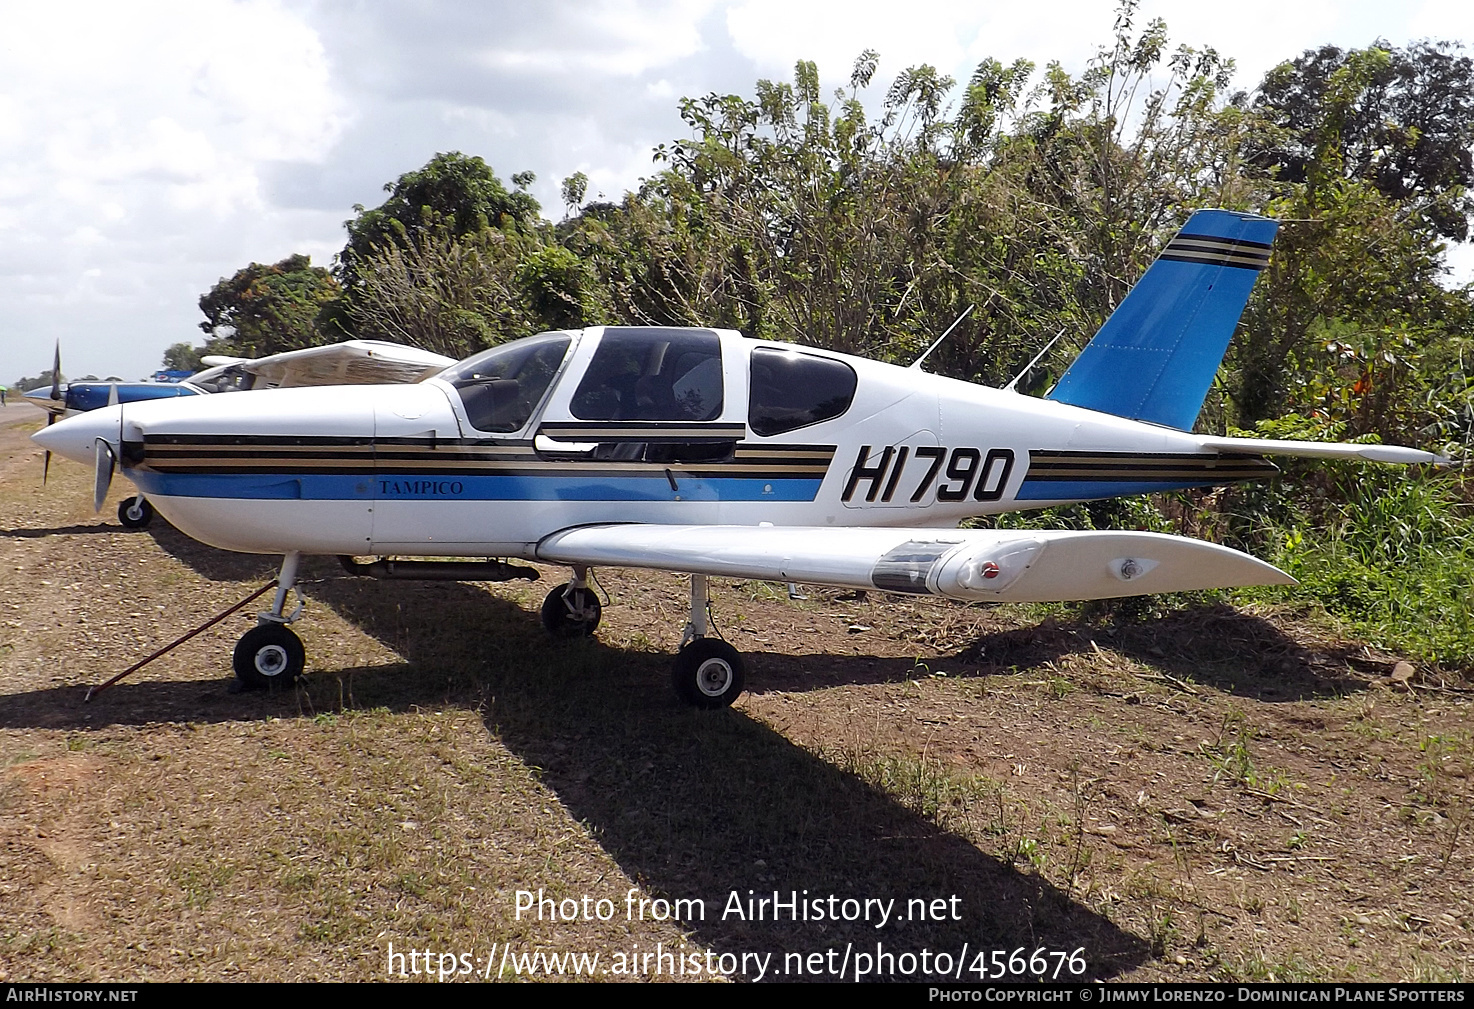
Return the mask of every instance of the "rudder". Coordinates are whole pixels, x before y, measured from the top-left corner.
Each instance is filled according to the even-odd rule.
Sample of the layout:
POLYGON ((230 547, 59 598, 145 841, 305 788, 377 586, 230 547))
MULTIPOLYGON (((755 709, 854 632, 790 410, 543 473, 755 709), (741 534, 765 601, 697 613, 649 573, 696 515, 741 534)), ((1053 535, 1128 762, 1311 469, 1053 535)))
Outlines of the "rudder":
POLYGON ((1187 431, 1192 428, 1258 275, 1267 263, 1278 221, 1219 209, 1196 211, 1123 300, 1046 397, 1059 402, 1187 431))

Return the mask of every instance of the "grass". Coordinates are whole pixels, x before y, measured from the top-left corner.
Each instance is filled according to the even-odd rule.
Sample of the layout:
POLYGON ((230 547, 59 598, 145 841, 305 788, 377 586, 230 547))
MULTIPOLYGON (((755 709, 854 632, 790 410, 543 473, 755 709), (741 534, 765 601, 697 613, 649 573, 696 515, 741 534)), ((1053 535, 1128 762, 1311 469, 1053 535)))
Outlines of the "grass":
MULTIPOLYGON (((382 978, 384 945, 468 949, 508 941, 565 950, 680 943, 717 950, 803 950, 877 939, 873 928, 708 921, 688 928, 637 922, 606 927, 516 919, 511 896, 519 887, 572 896, 704 898, 713 911, 733 889, 910 897, 959 895, 968 920, 883 935, 887 948, 973 944, 1088 949, 1092 977, 1134 980, 1457 973, 1469 947, 1467 919, 1441 920, 1466 904, 1469 720, 1452 695, 1367 690, 1366 675, 1339 675, 1363 650, 1302 622, 1303 609, 1168 608, 1145 619, 904 600, 813 595, 808 604, 750 585, 714 584, 717 614, 730 632, 743 615, 752 689, 732 711, 692 713, 670 700, 666 664, 685 611, 684 586, 674 577, 609 573, 612 601, 597 640, 545 644, 534 611, 549 583, 495 587, 361 583, 339 577, 331 562, 309 565, 307 636, 312 669, 296 693, 225 695, 231 629, 173 654, 84 709, 76 685, 179 633, 178 594, 215 609, 241 596, 261 565, 198 548, 167 532, 137 540, 106 532, 16 538, 7 557, 17 571, 57 571, 0 584, 0 595, 29 621, 3 664, 0 843, 0 970, 15 978, 382 978), (1346 914, 1375 904, 1397 911, 1372 935, 1346 914), (1241 786, 1272 787, 1274 775, 1311 783, 1271 802, 1241 786), (1417 934, 1393 926, 1413 913, 1433 923, 1417 934), (1303 949, 1324 949, 1326 969, 1300 964, 1303 949)), ((84 525, 90 516, 42 517, 50 499, 28 491, 9 527, 84 525)))
MULTIPOLYGON (((1037 617, 1129 622, 1156 619, 1175 610, 1225 601, 1313 604, 1340 623, 1340 632, 1457 676, 1474 672, 1474 510, 1469 503, 1474 494, 1462 471, 1428 470, 1363 463, 1289 460, 1282 477, 1270 484, 1102 501, 1004 515, 979 522, 1000 528, 1080 530, 1126 528, 1218 539, 1275 564, 1297 579, 1299 586, 1185 593, 1087 603, 1038 605, 1037 617)), ((1267 436, 1295 437, 1298 432, 1268 431, 1267 436)))
POLYGON ((1328 467, 1323 479, 1331 485, 1315 513, 1306 515, 1294 495, 1305 492, 1292 470, 1282 487, 1258 491, 1259 524, 1250 537, 1265 548, 1266 557, 1302 583, 1296 588, 1241 591, 1240 598, 1312 598, 1357 636, 1430 665, 1458 671, 1474 670, 1474 521, 1462 476, 1444 472, 1422 473, 1367 464, 1341 464, 1328 467))

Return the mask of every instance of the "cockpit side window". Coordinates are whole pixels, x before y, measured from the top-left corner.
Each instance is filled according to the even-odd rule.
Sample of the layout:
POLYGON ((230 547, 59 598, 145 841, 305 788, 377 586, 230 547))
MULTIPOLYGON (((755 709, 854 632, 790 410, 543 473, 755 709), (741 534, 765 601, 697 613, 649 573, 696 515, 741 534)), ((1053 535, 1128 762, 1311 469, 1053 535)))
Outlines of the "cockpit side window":
POLYGON ((572 340, 565 334, 543 334, 494 347, 446 370, 439 376, 457 389, 472 427, 480 431, 496 433, 512 433, 523 428, 542 399, 564 358, 572 340))
POLYGON ((713 332, 674 329, 632 327, 607 329, 570 404, 572 415, 582 420, 709 421, 719 417, 724 403, 720 338, 713 332))
POLYGON ((750 362, 749 428, 758 436, 773 436, 838 417, 850 408, 857 386, 857 375, 849 365, 833 359, 773 348, 759 347, 752 350, 750 362))
POLYGON ((216 393, 249 390, 254 386, 257 376, 247 371, 239 365, 230 365, 197 374, 189 380, 191 384, 203 389, 207 392, 216 393))

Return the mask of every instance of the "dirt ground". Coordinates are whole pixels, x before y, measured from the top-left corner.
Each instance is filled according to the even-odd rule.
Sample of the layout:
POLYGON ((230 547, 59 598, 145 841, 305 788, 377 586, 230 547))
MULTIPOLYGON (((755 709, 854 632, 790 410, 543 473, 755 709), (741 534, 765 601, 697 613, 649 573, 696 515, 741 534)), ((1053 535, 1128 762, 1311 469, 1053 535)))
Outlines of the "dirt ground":
POLYGON ((673 697, 667 670, 684 621, 685 583, 675 575, 599 571, 609 602, 595 639, 552 643, 540 629, 536 607, 562 574, 502 585, 378 582, 347 577, 330 557, 304 563, 308 673, 294 691, 231 694, 230 651, 257 607, 230 618, 86 704, 86 690, 269 581, 275 561, 203 548, 159 521, 146 533, 125 533, 113 513, 126 482, 92 515, 89 471, 60 460, 45 487, 25 416, 0 434, 0 980, 512 978, 573 977, 581 962, 597 978, 835 979, 871 968, 888 979, 991 976, 1013 964, 1023 974, 1124 980, 1468 980, 1474 973, 1471 684, 1462 671, 1417 669, 1342 635, 1309 605, 1272 611, 1207 603, 1139 617, 806 590, 807 600, 758 582, 714 584, 715 626, 748 657, 748 691, 730 711, 691 712, 673 697))

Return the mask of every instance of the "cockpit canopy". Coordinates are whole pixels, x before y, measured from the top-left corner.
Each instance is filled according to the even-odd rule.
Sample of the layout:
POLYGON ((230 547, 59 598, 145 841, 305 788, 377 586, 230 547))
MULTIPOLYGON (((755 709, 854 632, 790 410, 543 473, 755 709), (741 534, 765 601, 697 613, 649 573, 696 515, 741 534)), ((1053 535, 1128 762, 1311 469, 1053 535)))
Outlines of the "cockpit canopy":
MULTIPOLYGON (((566 381, 578 383, 568 398, 559 397, 572 421, 701 423, 721 420, 726 400, 721 335, 712 329, 664 327, 607 327, 597 334, 598 341, 581 372, 576 365, 566 381)), ((506 434, 521 431, 540 407, 574 344, 572 333, 552 332, 507 343, 483 352, 447 369, 439 376, 457 389, 471 426, 482 432, 506 434)), ((741 342, 729 344, 729 352, 750 345, 748 423, 751 433, 768 438, 839 417, 849 409, 857 388, 857 375, 850 365, 836 358, 783 347, 752 345, 741 342)))

